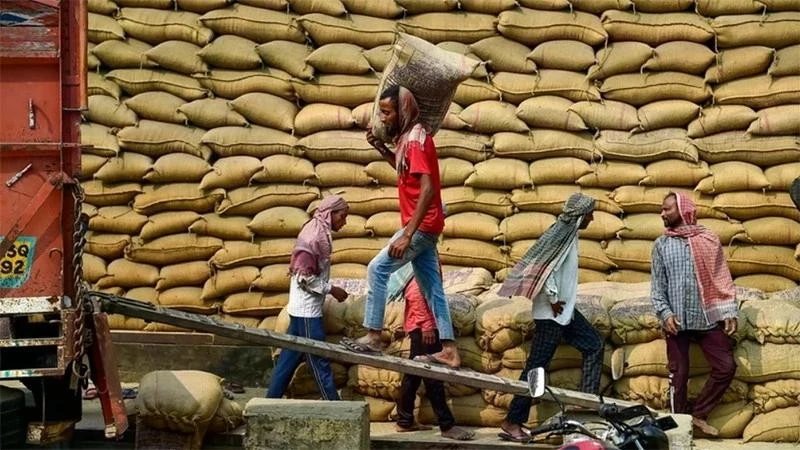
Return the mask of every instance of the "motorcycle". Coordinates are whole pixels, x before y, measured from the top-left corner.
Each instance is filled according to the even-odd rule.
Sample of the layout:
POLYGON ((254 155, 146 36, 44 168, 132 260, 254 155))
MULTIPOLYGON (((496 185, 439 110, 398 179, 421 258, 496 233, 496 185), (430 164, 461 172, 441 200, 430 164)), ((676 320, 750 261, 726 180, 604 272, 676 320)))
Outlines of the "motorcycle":
MULTIPOLYGON (((621 408, 616 404, 604 402, 603 395, 613 383, 605 387, 600 395, 601 406, 595 412, 603 422, 584 423, 568 417, 565 406, 545 383, 545 370, 540 367, 528 371, 528 382, 530 393, 533 398, 541 398, 547 391, 559 406, 561 413, 540 426, 530 429, 531 439, 543 435, 547 437, 560 436, 567 438, 578 434, 577 438, 564 443, 559 449, 564 450, 669 450, 669 442, 665 431, 677 428, 677 424, 671 416, 656 417, 652 411, 644 405, 638 405, 621 408), (589 428, 590 424, 598 426, 589 428)), ((620 375, 612 374, 613 379, 618 379, 620 375)))

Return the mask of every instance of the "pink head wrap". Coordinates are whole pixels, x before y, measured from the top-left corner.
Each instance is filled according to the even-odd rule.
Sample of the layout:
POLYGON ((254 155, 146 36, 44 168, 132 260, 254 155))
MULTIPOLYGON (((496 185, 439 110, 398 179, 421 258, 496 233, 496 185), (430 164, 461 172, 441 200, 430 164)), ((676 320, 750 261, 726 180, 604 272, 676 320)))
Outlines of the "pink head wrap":
POLYGON ((290 274, 301 273, 301 274, 318 273, 320 266, 317 262, 330 260, 331 249, 331 236, 332 228, 331 217, 334 212, 346 209, 349 205, 341 196, 328 196, 318 206, 312 218, 303 227, 297 238, 292 254, 289 270, 290 274))

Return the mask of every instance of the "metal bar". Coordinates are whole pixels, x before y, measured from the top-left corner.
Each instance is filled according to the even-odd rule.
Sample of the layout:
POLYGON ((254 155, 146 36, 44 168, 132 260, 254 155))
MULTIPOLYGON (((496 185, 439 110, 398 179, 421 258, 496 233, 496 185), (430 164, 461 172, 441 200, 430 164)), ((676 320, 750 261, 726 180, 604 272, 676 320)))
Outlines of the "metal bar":
MULTIPOLYGON (((480 388, 522 395, 530 395, 527 383, 473 371, 469 369, 454 369, 440 365, 424 363, 386 355, 377 355, 354 353, 339 345, 270 331, 262 329, 246 328, 239 324, 221 322, 209 317, 155 306, 151 304, 97 292, 90 292, 90 298, 100 302, 104 311, 210 333, 252 343, 298 351, 352 364, 362 364, 428 378, 480 388)), ((580 392, 551 387, 552 396, 547 392, 543 399, 551 399, 553 395, 565 403, 590 408, 598 408, 601 403, 598 396, 580 392)), ((606 401, 612 401, 621 406, 633 406, 637 403, 606 398, 606 401)))
POLYGON ((12 226, 4 238, 0 242, 0 255, 5 255, 17 238, 25 229, 30 222, 39 211, 42 205, 47 199, 51 192, 57 188, 57 179, 51 179, 42 184, 40 188, 32 198, 17 220, 12 226))

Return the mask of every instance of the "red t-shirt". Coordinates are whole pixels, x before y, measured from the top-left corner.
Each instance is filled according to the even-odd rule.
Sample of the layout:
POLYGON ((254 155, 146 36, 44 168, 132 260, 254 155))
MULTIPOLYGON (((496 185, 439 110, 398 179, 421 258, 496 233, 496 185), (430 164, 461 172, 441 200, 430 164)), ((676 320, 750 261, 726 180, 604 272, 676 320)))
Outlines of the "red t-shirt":
POLYGON ((408 333, 416 329, 421 329, 421 331, 431 331, 436 329, 436 324, 435 319, 421 290, 415 277, 406 288, 404 295, 405 299, 404 330, 408 333))
POLYGON ((426 134, 423 145, 417 140, 410 139, 407 145, 406 158, 409 169, 398 178, 398 189, 402 226, 407 225, 414 213, 421 192, 421 184, 419 175, 428 174, 431 178, 434 195, 429 207, 418 229, 420 231, 433 234, 440 234, 444 227, 444 214, 442 209, 440 176, 437 153, 431 136, 426 134))

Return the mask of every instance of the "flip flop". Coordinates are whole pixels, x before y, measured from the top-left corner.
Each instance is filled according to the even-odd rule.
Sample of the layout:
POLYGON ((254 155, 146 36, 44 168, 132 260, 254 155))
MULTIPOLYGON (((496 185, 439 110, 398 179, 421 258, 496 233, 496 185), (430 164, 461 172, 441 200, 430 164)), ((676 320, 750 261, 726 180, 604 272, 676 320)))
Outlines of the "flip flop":
POLYGON ((90 386, 85 390, 83 395, 83 399, 87 400, 91 400, 97 398, 99 394, 95 386, 90 386))
POLYGON ((505 432, 500 432, 502 433, 498 433, 498 437, 502 440, 506 441, 515 442, 522 444, 526 444, 531 443, 532 439, 529 435, 514 436, 509 433, 505 432))
POLYGON ((427 354, 425 355, 418 355, 413 358, 414 361, 421 362, 429 364, 436 365, 452 369, 459 369, 460 366, 453 366, 446 362, 441 360, 437 359, 434 354, 427 354))
POLYGON ((472 441, 475 437, 475 432, 461 428, 456 428, 457 431, 459 431, 459 434, 452 436, 447 436, 444 434, 453 430, 451 429, 446 432, 442 432, 442 436, 446 438, 458 441, 472 441))
POLYGON ((240 394, 245 393, 245 390, 241 384, 234 382, 230 381, 226 381, 224 385, 224 388, 235 394, 240 394))
POLYGON ((382 348, 377 348, 370 344, 364 344, 357 341, 348 337, 344 337, 340 340, 340 344, 347 349, 351 351, 356 353, 371 354, 382 354, 382 348))

